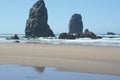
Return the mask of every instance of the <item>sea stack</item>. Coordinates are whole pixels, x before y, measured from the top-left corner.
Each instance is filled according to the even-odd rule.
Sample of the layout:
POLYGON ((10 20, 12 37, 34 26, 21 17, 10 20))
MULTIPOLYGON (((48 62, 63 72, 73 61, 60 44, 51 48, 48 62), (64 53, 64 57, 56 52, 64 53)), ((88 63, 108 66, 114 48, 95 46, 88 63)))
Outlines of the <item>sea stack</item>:
POLYGON ((26 23, 25 33, 25 37, 29 38, 42 37, 55 37, 54 33, 53 32, 50 28, 50 27, 47 22, 48 22, 48 18, 47 7, 46 9, 45 4, 43 0, 38 0, 32 7, 30 10, 29 17, 26 23))
POLYGON ((71 18, 69 22, 69 34, 74 34, 83 33, 83 27, 82 16, 79 14, 74 14, 71 18))

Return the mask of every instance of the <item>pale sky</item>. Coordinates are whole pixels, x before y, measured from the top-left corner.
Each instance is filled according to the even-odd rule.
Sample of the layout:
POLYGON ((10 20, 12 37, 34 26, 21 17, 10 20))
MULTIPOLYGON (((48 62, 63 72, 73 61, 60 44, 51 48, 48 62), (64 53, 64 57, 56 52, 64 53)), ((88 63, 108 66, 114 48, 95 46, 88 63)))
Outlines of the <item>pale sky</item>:
MULTIPOLYGON (((55 34, 56 33, 68 32, 68 24, 71 17, 74 13, 76 13, 81 14, 83 19, 84 29, 88 28, 90 30, 96 33, 100 33, 103 34, 109 32, 107 31, 118 33, 120 33, 120 0, 44 0, 48 11, 48 23, 55 34)), ((25 27, 26 21, 28 17, 29 13, 29 11, 32 6, 37 0, 1 0, 0 3, 0 34, 16 34, 14 33, 24 34, 25 27)))

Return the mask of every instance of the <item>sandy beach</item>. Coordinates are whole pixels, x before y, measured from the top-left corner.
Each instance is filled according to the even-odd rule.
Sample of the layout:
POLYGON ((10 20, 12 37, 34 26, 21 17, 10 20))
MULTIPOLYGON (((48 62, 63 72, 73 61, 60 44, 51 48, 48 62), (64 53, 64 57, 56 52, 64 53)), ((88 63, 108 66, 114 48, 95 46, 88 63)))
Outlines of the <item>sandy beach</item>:
POLYGON ((11 43, 10 44, 4 43, 0 43, 0 64, 16 64, 21 65, 36 66, 34 67, 40 66, 47 67, 47 66, 51 67, 55 67, 58 69, 68 71, 74 71, 90 73, 95 73, 113 75, 119 75, 120 77, 120 47, 114 47, 96 46, 89 46, 71 45, 62 45, 44 44, 35 44, 31 43, 27 44, 11 43))

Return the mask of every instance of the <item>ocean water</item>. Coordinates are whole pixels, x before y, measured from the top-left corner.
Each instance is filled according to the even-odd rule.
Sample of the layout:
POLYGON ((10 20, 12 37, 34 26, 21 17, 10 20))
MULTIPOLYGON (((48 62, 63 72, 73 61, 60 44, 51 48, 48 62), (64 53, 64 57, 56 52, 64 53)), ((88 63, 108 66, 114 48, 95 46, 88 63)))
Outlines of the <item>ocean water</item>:
POLYGON ((63 71, 58 69, 54 67, 35 67, 29 66, 13 65, 0 65, 0 80, 120 80, 120 76, 111 75, 101 74, 84 73, 78 72, 65 71, 65 70, 63 71))
MULTIPOLYGON (((84 38, 80 38, 73 40, 59 39, 58 40, 58 35, 57 33, 56 38, 47 37, 45 38, 42 37, 33 39, 32 38, 30 39, 29 40, 24 37, 24 34, 18 34, 18 35, 20 39, 19 41, 22 43, 36 43, 41 44, 39 43, 52 44, 67 44, 82 45, 88 45, 103 46, 120 46, 120 35, 105 35, 103 34, 99 35, 99 34, 97 35, 102 37, 102 39, 96 39, 84 38)), ((14 35, 12 34, 0 34, 0 43, 12 43, 15 41, 13 40, 8 39, 12 36, 14 35)))

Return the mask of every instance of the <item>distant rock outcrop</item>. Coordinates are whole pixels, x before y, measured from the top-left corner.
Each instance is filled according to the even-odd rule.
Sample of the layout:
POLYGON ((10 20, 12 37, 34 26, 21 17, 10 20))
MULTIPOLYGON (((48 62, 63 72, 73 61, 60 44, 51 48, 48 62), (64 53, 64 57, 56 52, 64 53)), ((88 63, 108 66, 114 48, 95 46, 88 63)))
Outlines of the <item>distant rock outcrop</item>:
POLYGON ((69 34, 76 34, 84 32, 83 31, 83 27, 82 16, 79 14, 74 14, 71 18, 69 22, 69 34))
POLYGON ((107 35, 116 35, 116 33, 111 32, 107 32, 107 35))
POLYGON ((16 34, 15 33, 13 37, 12 35, 9 39, 8 37, 7 40, 14 40, 15 43, 19 43, 20 42, 19 39, 18 35, 16 34))
POLYGON ((37 37, 55 37, 54 33, 53 32, 50 28, 48 24, 47 25, 48 17, 47 10, 45 6, 45 4, 43 0, 38 0, 33 6, 30 10, 29 17, 26 23, 25 36, 25 37, 29 38, 30 37, 34 38, 37 37))
POLYGON ((12 35, 10 39, 17 40, 19 40, 19 38, 17 34, 13 34, 15 35, 13 37, 12 35))

